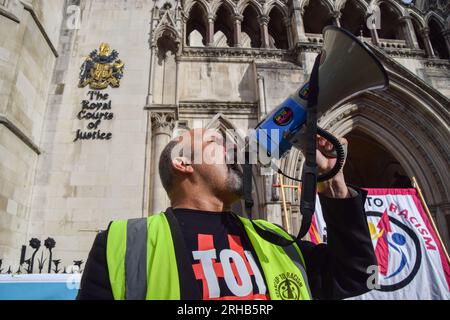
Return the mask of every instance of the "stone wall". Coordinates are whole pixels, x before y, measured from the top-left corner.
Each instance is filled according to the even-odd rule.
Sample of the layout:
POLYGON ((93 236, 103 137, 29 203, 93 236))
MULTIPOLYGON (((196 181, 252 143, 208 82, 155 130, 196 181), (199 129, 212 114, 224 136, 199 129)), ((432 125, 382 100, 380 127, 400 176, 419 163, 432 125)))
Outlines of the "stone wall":
POLYGON ((0 235, 0 258, 12 261, 17 261, 20 247, 27 239, 27 229, 29 221, 32 190, 37 158, 42 151, 40 145, 50 83, 57 55, 55 48, 59 38, 64 2, 54 0, 45 2, 39 1, 28 2, 8 1, 6 7, 1 7, 2 13, 0 17, 0 81, 0 182, 0 235))
POLYGON ((51 235, 57 242, 54 255, 63 260, 63 264, 68 265, 75 259, 86 259, 97 230, 105 230, 110 220, 143 217, 143 184, 145 173, 147 114, 145 108, 148 88, 150 52, 148 43, 149 17, 152 1, 135 0, 126 2, 93 0, 80 2, 82 20, 79 30, 63 30, 60 44, 62 55, 56 70, 44 128, 42 147, 43 153, 39 159, 34 189, 28 238, 37 237, 43 239, 51 235), (77 119, 83 100, 88 99, 89 87, 78 88, 80 68, 87 56, 103 42, 109 43, 125 64, 124 76, 119 87, 102 90, 102 94, 108 93, 114 117, 111 121, 102 121, 98 129, 113 133, 111 141, 74 141, 78 129, 85 130, 90 121, 77 119))

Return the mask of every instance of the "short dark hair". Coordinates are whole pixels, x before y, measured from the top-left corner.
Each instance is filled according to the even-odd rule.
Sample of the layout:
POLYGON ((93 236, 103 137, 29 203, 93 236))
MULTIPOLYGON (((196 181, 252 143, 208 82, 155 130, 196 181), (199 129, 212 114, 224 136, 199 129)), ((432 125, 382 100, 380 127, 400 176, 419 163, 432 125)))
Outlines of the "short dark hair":
POLYGON ((168 193, 172 190, 173 186, 174 174, 174 170, 172 164, 172 157, 173 149, 177 146, 180 141, 178 140, 171 140, 166 146, 163 150, 160 157, 159 162, 159 173, 162 184, 167 193, 168 193))

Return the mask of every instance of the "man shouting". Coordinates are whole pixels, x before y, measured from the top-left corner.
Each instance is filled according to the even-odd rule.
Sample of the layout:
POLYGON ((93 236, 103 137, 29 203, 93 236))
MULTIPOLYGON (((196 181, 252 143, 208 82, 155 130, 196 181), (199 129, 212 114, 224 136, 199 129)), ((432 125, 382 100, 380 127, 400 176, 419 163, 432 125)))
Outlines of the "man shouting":
MULTIPOLYGON (((367 281, 370 275, 367 271, 370 266, 377 265, 364 209, 366 191, 347 187, 342 171, 331 180, 321 184, 319 194, 327 229, 328 243, 316 245, 307 241, 300 241, 288 247, 280 247, 260 237, 249 219, 243 218, 232 212, 232 204, 240 200, 243 193, 243 177, 240 165, 226 161, 229 152, 222 136, 217 132, 195 129, 170 142, 162 152, 159 164, 159 171, 162 183, 171 201, 171 207, 165 212, 142 219, 112 222, 106 231, 98 235, 89 256, 81 283, 78 299, 218 300, 270 299, 287 300, 332 299, 343 299, 369 292, 367 281)), ((320 172, 327 172, 334 166, 336 159, 324 156, 334 148, 325 139, 317 138, 317 164, 320 172)), ((288 239, 293 238, 280 227, 259 219, 257 224, 262 228, 288 239)), ((348 143, 342 138, 343 145, 348 143)))

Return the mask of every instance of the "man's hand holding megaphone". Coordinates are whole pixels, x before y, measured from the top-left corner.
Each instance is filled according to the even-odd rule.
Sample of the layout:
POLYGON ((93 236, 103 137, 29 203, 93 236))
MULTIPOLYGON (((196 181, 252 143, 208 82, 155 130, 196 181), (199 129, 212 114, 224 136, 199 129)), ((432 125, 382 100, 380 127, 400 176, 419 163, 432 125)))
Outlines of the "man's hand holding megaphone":
MULTIPOLYGON (((352 197, 346 184, 342 168, 336 176, 327 181, 318 183, 318 192, 330 198, 339 198, 343 199, 352 197)), ((320 175, 328 172, 335 166, 337 159, 333 154, 334 148, 333 144, 324 138, 318 135, 317 138, 317 152, 316 157, 318 172, 320 175)), ((338 138, 338 139, 344 148, 346 151, 348 147, 348 141, 344 138, 338 138)))

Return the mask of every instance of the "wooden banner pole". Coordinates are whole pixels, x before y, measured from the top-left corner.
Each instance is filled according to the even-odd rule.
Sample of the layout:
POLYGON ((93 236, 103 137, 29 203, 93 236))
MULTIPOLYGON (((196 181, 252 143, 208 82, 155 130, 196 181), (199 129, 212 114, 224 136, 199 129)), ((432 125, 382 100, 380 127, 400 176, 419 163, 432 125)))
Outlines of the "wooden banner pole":
POLYGON ((283 204, 284 216, 283 223, 285 224, 284 227, 286 228, 287 232, 291 232, 290 227, 290 222, 289 224, 287 205, 286 200, 284 183, 283 178, 280 174, 279 177, 281 188, 282 198, 283 204))
POLYGON ((446 256, 448 262, 450 263, 450 260, 449 255, 442 239, 439 233, 436 225, 429 209, 426 203, 416 178, 412 177, 411 181, 413 186, 416 190, 427 215, 438 238, 446 256))

